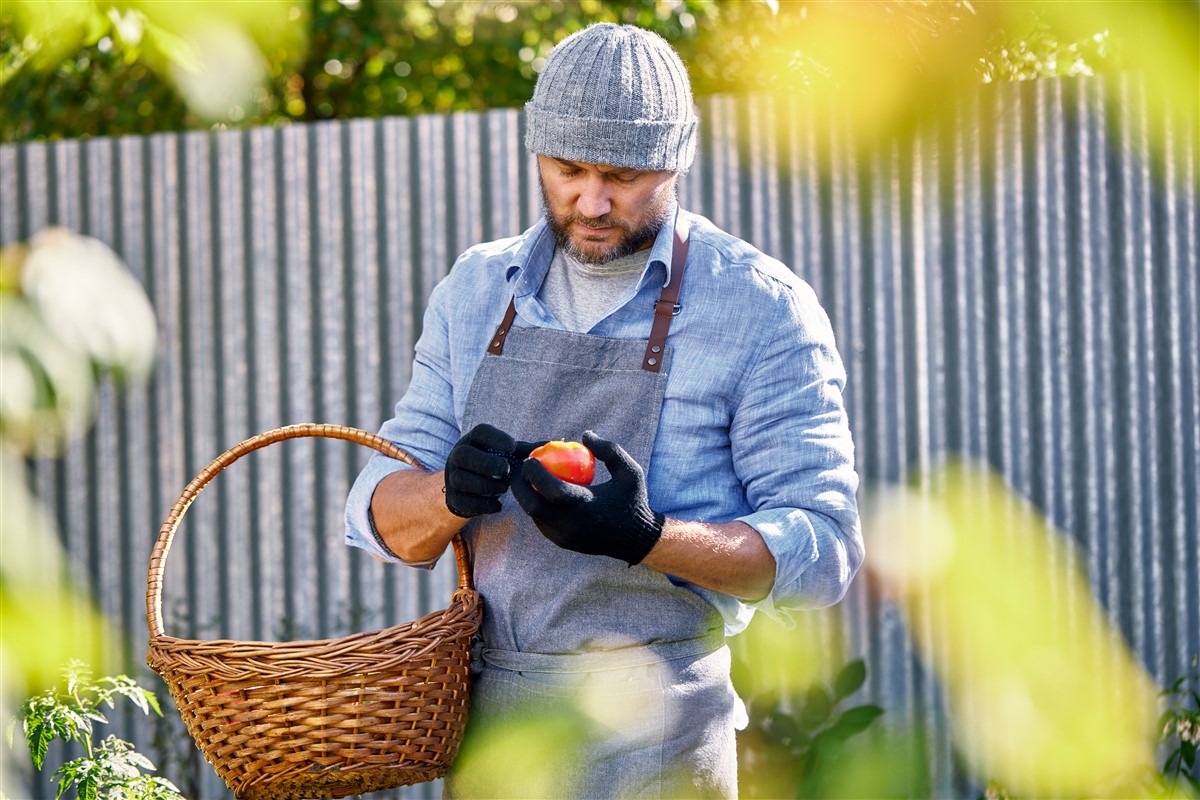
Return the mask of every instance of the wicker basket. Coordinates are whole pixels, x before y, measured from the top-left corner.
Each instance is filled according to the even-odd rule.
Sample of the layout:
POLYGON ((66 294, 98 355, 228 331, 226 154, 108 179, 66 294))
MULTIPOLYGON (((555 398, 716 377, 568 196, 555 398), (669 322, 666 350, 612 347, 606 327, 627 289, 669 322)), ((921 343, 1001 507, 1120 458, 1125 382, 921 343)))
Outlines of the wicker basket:
POLYGON ((243 455, 284 439, 323 436, 355 442, 419 467, 407 453, 382 438, 360 430, 329 425, 297 425, 262 433, 225 452, 189 483, 163 523, 149 563, 147 605, 150 639, 146 663, 163 677, 189 731, 201 751, 238 798, 339 798, 431 780, 444 775, 459 748, 468 710, 468 673, 471 645, 481 620, 482 606, 471 581, 468 553, 460 536, 453 540, 459 583, 448 608, 407 624, 332 640, 288 642, 195 641, 166 636, 161 617, 162 578, 171 541, 187 508, 210 479, 243 455))

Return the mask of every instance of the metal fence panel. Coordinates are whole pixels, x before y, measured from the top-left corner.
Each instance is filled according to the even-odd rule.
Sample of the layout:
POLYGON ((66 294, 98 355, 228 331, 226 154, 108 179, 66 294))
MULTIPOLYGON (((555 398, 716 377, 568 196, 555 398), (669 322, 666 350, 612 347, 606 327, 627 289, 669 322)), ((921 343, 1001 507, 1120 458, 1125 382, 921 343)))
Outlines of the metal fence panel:
MULTIPOLYGON (((680 185, 681 202, 778 257, 813 285, 829 312, 850 374, 847 401, 866 491, 919 477, 957 452, 983 460, 1078 544, 1093 591, 1156 681, 1173 681, 1200 650, 1200 301, 1195 120, 1152 121, 1136 79, 1047 81, 989 88, 961 102, 953 119, 930 125, 913 138, 857 148, 840 118, 819 114, 802 98, 708 98, 701 101, 702 135, 697 164, 680 185)), ((157 369, 150 383, 122 391, 103 386, 95 428, 58 459, 31 462, 32 485, 60 522, 62 539, 103 610, 127 628, 129 669, 143 669, 145 562, 162 517, 189 478, 225 448, 264 429, 302 421, 334 422, 375 430, 403 391, 426 299, 457 253, 479 240, 518 234, 540 213, 534 165, 523 149, 521 112, 502 111, 0 147, 0 169, 9 192, 0 214, 0 244, 25 239, 47 225, 64 225, 111 243, 146 288, 161 320, 157 369)), ((386 567, 342 545, 341 508, 348 486, 368 454, 343 443, 291 442, 253 456, 218 478, 190 513, 166 575, 165 616, 167 631, 190 637, 261 638, 331 636, 414 618, 446 602, 456 581, 449 563, 429 575, 386 567)), ((898 611, 860 580, 841 608, 851 650, 869 659, 871 700, 934 729, 928 770, 940 795, 969 791, 954 763, 937 679, 918 659, 898 611)), ((223 796, 223 789, 176 726, 126 717, 124 724, 167 773, 198 796, 223 796)), ((398 794, 430 797, 428 785, 398 794)))

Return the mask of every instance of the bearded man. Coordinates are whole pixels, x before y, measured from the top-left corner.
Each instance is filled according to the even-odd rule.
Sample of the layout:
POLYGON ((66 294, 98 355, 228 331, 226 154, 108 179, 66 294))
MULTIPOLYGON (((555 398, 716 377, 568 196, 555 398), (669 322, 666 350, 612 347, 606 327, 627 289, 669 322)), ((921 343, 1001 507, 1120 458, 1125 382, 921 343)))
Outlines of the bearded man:
POLYGON ((734 797, 737 792, 735 733, 746 717, 731 683, 727 638, 743 629, 756 609, 775 616, 835 603, 844 595, 863 558, 852 444, 842 396, 846 376, 827 317, 811 288, 784 265, 677 204, 676 185, 694 158, 698 124, 686 69, 665 39, 636 27, 602 23, 565 38, 549 55, 526 110, 526 148, 536 156, 546 214, 522 235, 469 248, 432 293, 412 366, 411 384, 380 432, 427 467, 423 472, 377 454, 357 479, 347 503, 348 542, 391 561, 428 568, 460 531, 469 547, 484 611, 466 742, 444 788, 449 797, 488 794, 491 775, 470 775, 471 747, 515 718, 545 719, 569 706, 629 713, 584 724, 573 758, 545 760, 521 792, 562 797, 734 797), (598 457, 598 475, 590 487, 565 483, 528 455, 537 442, 580 440, 598 457))

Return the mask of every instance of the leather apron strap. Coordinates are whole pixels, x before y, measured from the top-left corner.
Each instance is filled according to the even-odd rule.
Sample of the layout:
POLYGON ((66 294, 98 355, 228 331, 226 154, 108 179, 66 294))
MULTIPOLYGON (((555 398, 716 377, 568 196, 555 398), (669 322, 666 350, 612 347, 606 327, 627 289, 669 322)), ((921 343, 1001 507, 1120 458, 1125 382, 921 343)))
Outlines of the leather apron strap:
MULTIPOLYGON (((653 322, 642 365, 642 369, 648 372, 659 372, 661 368, 662 354, 673 318, 682 309, 678 301, 687 259, 688 245, 688 230, 686 225, 680 224, 675 227, 670 270, 670 279, 663 289, 655 306, 653 322)), ((496 331, 486 352, 492 355, 500 355, 503 351, 505 338, 513 323, 516 314, 515 295, 511 299, 504 316, 496 331)))
POLYGON ((678 300, 687 258, 688 246, 688 227, 682 224, 675 226, 670 279, 664 287, 656 304, 651 332, 642 366, 645 371, 658 372, 661 367, 661 354, 666 342, 673 317, 681 310, 678 300))

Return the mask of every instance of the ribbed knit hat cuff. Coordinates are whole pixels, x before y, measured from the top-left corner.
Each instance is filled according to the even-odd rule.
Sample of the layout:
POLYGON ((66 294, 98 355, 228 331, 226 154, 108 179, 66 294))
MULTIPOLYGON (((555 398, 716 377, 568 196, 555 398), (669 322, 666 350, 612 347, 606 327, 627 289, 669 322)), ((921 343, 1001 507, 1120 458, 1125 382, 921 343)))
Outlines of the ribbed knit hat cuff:
POLYGON ((694 115, 687 121, 666 121, 584 118, 561 115, 536 108, 532 102, 526 105, 526 148, 530 152, 572 161, 594 164, 603 164, 641 170, 669 171, 686 174, 694 158, 697 121, 694 115))

